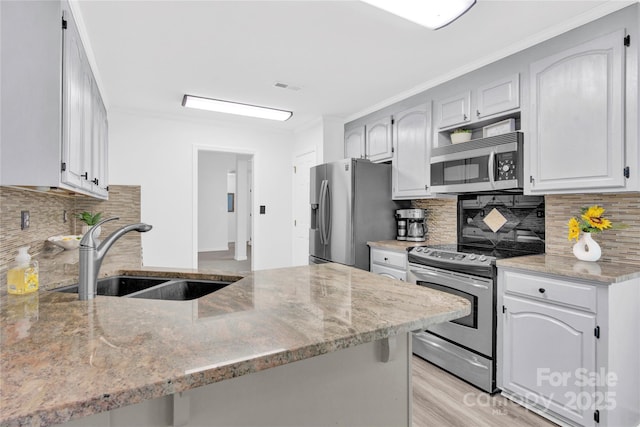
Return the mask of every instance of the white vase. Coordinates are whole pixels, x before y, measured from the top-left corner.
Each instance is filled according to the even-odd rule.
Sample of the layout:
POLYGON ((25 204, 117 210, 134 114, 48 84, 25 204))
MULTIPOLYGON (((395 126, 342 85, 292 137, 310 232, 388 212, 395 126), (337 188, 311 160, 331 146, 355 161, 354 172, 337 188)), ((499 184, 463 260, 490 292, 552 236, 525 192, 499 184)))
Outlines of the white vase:
POLYGON ((576 257, 580 260, 585 261, 597 261, 601 256, 601 249, 599 245, 592 237, 591 233, 583 232, 577 243, 574 244, 573 248, 573 252, 576 257))

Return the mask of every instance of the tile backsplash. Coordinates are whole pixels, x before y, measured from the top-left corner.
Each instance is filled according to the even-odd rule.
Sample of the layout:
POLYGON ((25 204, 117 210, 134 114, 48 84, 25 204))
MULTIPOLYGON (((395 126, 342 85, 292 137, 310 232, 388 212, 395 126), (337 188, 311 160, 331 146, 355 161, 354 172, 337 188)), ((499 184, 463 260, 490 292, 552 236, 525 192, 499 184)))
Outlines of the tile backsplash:
MULTIPOLYGON (((545 253, 555 255, 573 257, 572 248, 574 242, 567 239, 567 222, 573 216, 578 216, 582 207, 597 204, 605 208, 604 216, 612 221, 614 225, 625 224, 626 228, 619 230, 606 230, 593 236, 602 248, 602 260, 640 265, 640 193, 628 193, 606 194, 597 193, 593 194, 545 195, 545 253)), ((412 207, 425 209, 427 213, 428 240, 425 244, 453 243, 457 241, 457 199, 442 199, 421 199, 412 201, 412 207)))
POLYGON ((546 232, 546 253, 554 255, 573 256, 572 247, 575 241, 569 241, 567 223, 572 216, 579 217, 580 211, 583 206, 590 206, 596 204, 606 209, 603 216, 611 220, 614 225, 625 224, 626 228, 618 230, 609 229, 600 233, 594 234, 594 238, 602 248, 602 261, 612 261, 640 265, 640 193, 593 194, 549 195, 545 196, 546 204, 545 224, 546 232))
MULTIPOLYGON (((6 272, 17 253, 17 249, 22 246, 30 246, 29 254, 36 256, 51 248, 51 244, 45 241, 51 236, 69 234, 80 234, 83 223, 75 218, 75 214, 83 211, 102 212, 104 218, 118 216, 121 220, 107 223, 102 226, 102 234, 103 238, 116 229, 125 224, 140 222, 140 186, 110 186, 109 200, 105 201, 79 195, 56 194, 47 192, 40 192, 14 187, 0 187, 0 285, 6 285, 6 272), (21 231, 20 216, 22 210, 28 210, 30 214, 30 228, 21 231), (63 221, 63 211, 67 212, 67 223, 63 221)), ((126 253, 139 259, 141 250, 141 238, 139 233, 128 233, 118 241, 118 252, 122 254, 126 253)))
POLYGON ((454 197, 450 198, 442 198, 413 200, 411 204, 411 208, 417 208, 424 209, 427 228, 427 239, 425 244, 430 245, 455 243, 457 240, 457 198, 454 197))

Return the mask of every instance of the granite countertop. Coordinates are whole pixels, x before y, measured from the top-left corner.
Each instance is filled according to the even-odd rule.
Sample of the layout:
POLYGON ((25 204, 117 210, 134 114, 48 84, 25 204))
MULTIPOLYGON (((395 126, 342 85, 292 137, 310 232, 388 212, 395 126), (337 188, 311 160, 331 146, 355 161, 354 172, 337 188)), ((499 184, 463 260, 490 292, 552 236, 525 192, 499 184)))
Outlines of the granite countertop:
MULTIPOLYGON (((79 301, 76 294, 45 291, 23 296, 6 295, 0 298, 1 366, 2 384, 0 425, 50 425, 178 392, 422 328, 469 314, 468 301, 451 295, 390 279, 346 266, 331 263, 319 265, 257 271, 217 292, 193 301, 164 301, 99 296, 90 301, 79 301)), ((169 270, 124 270, 119 272, 176 276, 176 272, 169 270)), ((188 277, 216 278, 216 274, 187 270, 180 273, 188 277)))
POLYGON ((371 241, 367 242, 368 247, 376 248, 399 251, 405 251, 412 247, 425 246, 426 242, 425 241, 419 242, 406 241, 392 240, 387 240, 383 241, 371 241))
POLYGON ((573 278, 606 283, 616 283, 634 279, 640 278, 640 266, 631 264, 608 262, 595 262, 581 261, 573 257, 557 256, 545 254, 533 255, 503 259, 497 261, 497 267, 512 268, 523 270, 550 274, 573 278))

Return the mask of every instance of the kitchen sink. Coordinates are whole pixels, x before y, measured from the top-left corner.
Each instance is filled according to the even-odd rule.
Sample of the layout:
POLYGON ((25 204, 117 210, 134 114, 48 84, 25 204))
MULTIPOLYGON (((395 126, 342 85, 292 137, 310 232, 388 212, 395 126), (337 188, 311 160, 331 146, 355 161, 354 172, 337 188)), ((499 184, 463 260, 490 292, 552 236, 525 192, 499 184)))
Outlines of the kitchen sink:
MULTIPOLYGON (((97 280, 97 295, 131 298, 156 299, 165 300, 183 301, 196 299, 224 288, 233 282, 229 281, 194 280, 169 278, 160 278, 125 276, 116 276, 97 280)), ((74 293, 78 293, 78 284, 57 289, 58 292, 74 293)))
MULTIPOLYGON (((117 296, 119 297, 141 291, 169 281, 169 279, 163 278, 137 277, 129 276, 114 276, 97 280, 97 295, 108 296, 117 296)), ((59 292, 78 293, 78 284, 73 285, 58 289, 59 292)))
POLYGON ((128 295, 131 298, 142 298, 168 300, 189 300, 196 299, 224 288, 233 282, 219 281, 187 280, 176 280, 155 286, 155 287, 128 295))

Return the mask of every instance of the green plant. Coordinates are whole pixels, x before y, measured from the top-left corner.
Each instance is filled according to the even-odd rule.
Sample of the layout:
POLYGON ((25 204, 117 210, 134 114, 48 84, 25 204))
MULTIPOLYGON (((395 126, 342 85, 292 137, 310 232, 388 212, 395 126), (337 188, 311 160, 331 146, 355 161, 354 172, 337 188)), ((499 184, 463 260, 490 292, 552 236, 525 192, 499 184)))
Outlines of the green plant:
POLYGON ((103 213, 99 212, 95 214, 90 213, 90 212, 85 211, 81 213, 76 215, 76 217, 89 226, 93 226, 97 224, 101 220, 102 214, 103 213))
POLYGON ((472 131, 471 129, 467 129, 459 128, 461 129, 456 129, 452 132, 453 134, 462 133, 472 133, 472 131))

